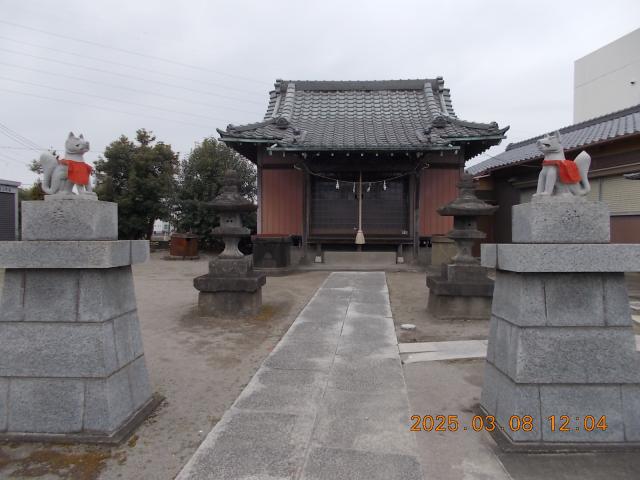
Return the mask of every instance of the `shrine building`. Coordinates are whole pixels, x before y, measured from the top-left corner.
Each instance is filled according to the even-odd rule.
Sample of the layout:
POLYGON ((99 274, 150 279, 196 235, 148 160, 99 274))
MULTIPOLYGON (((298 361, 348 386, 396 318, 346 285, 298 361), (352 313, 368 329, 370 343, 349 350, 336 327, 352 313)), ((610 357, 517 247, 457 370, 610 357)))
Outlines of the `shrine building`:
POLYGON ((445 88, 443 78, 431 79, 375 81, 276 81, 264 118, 253 124, 227 126, 226 130, 218 130, 223 142, 256 164, 258 183, 258 236, 293 235, 305 246, 357 245, 376 246, 414 247, 416 253, 420 242, 448 232, 452 225, 451 217, 440 217, 435 210, 457 196, 456 185, 466 160, 501 142, 508 127, 500 128, 495 122, 479 123, 459 119, 453 109, 449 89, 445 88))

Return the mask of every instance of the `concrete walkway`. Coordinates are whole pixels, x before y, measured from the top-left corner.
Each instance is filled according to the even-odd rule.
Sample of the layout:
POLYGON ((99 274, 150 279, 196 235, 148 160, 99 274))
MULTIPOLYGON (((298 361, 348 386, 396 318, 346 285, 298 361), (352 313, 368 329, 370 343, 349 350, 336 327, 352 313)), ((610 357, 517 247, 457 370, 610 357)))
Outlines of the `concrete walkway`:
POLYGON ((337 272, 331 274, 299 316, 233 405, 210 433, 177 478, 182 479, 246 479, 258 480, 295 479, 318 480, 423 480, 421 468, 416 456, 414 435, 409 431, 410 416, 407 393, 400 361, 385 276, 382 272, 353 273, 337 272))

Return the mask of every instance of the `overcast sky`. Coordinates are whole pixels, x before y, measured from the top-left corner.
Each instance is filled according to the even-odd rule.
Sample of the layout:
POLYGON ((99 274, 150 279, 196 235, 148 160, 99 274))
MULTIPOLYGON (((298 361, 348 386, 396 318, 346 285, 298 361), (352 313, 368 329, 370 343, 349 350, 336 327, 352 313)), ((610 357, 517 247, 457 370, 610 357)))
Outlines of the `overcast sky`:
POLYGON ((489 152, 495 156, 508 144, 572 123, 574 61, 640 26, 639 0, 577 1, 377 1, 236 0, 232 1, 51 1, 0 0, 0 177, 31 184, 36 177, 25 167, 39 153, 26 147, 62 148, 68 132, 83 133, 93 146, 86 159, 92 163, 109 143, 123 134, 133 137, 137 129, 144 127, 185 156, 194 144, 230 123, 239 124, 262 120, 274 79, 354 80, 443 77, 451 90, 454 109, 461 119, 511 125, 507 140, 489 152))

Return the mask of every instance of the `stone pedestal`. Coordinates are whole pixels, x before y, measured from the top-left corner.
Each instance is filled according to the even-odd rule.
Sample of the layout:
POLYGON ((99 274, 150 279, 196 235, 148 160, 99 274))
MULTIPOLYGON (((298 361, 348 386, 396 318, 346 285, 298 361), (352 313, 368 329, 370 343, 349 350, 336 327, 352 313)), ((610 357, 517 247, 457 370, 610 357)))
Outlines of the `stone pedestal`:
POLYGON ((482 246, 482 265, 497 269, 481 407, 484 412, 495 417, 498 428, 494 431, 503 447, 510 450, 541 451, 616 449, 640 446, 640 357, 636 347, 623 271, 640 271, 640 245, 618 245, 605 243, 609 237, 609 218, 606 205, 577 198, 548 197, 545 202, 517 205, 513 210, 514 239, 522 243, 482 246), (531 429, 515 428, 525 415, 531 417, 531 429), (606 429, 595 426, 593 419, 606 422, 606 429))
POLYGON ((209 204, 220 213, 220 225, 213 229, 213 233, 222 237, 226 247, 216 259, 210 262, 209 273, 194 279, 194 287, 200 291, 198 305, 200 314, 206 316, 245 316, 257 314, 261 307, 261 289, 266 280, 266 275, 253 271, 251 258, 244 256, 238 247, 240 239, 249 235, 250 230, 242 226, 241 213, 255 211, 258 207, 239 193, 240 182, 237 173, 229 169, 224 176, 222 192, 209 204))
POLYGON ((447 320, 486 320, 490 317, 491 299, 493 292, 493 281, 487 277, 487 269, 480 265, 479 259, 473 257, 471 251, 475 241, 485 238, 485 234, 477 229, 477 216, 493 214, 497 208, 488 204, 477 198, 474 191, 473 178, 465 173, 458 184, 458 198, 437 210, 440 215, 454 217, 454 227, 446 236, 455 242, 456 252, 442 267, 439 274, 427 273, 426 283, 429 289, 427 311, 438 319, 447 320))
POLYGON ((229 259, 219 258, 211 261, 209 273, 194 279, 194 287, 200 291, 199 295, 198 304, 200 314, 206 316, 233 316, 237 315, 248 316, 258 314, 262 303, 261 289, 266 281, 266 275, 253 271, 250 256, 236 259, 229 259))
POLYGON ((6 268, 0 308, 0 439, 100 442, 118 442, 143 420, 156 403, 152 395, 144 357, 130 264, 147 261, 149 249, 148 241, 117 241, 117 206, 113 203, 76 199, 53 199, 47 196, 44 202, 23 202, 23 242, 0 242, 0 266, 6 268))
POLYGON ((487 269, 479 265, 470 264, 463 266, 452 264, 442 266, 440 275, 427 275, 427 284, 429 291, 427 310, 436 317, 443 320, 456 320, 460 319, 475 320, 485 320, 490 317, 491 307, 491 301, 494 286, 492 280, 487 277, 487 269))

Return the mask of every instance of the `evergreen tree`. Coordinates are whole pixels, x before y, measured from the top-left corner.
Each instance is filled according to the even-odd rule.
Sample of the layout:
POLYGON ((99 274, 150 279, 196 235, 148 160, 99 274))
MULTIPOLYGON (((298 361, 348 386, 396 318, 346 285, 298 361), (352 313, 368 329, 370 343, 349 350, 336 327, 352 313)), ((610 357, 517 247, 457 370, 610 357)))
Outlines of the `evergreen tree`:
POLYGON ((42 184, 39 178, 35 183, 28 188, 20 188, 18 191, 19 202, 26 201, 39 200, 43 200, 45 194, 42 188, 42 184))
POLYGON ((171 146, 160 141, 156 142, 156 137, 149 131, 141 129, 136 132, 136 142, 131 141, 124 135, 106 147, 104 154, 95 164, 96 174, 96 192, 101 200, 116 202, 118 206, 119 224, 119 239, 150 239, 153 231, 153 224, 156 219, 169 220, 173 195, 175 194, 175 177, 178 166, 178 155, 172 151, 171 146))
MULTIPOLYGON (((204 248, 210 248, 219 244, 219 240, 211 236, 211 230, 219 224, 219 217, 207 203, 214 199, 219 193, 225 171, 231 168, 237 172, 241 181, 240 192, 247 198, 255 202, 257 192, 256 181, 256 169, 252 163, 224 144, 211 137, 205 139, 192 150, 186 159, 181 162, 177 193, 175 199, 175 221, 178 232, 190 232, 200 236, 200 245, 204 248)), ((256 227, 256 216, 254 212, 243 216, 244 225, 254 231, 256 227)))

